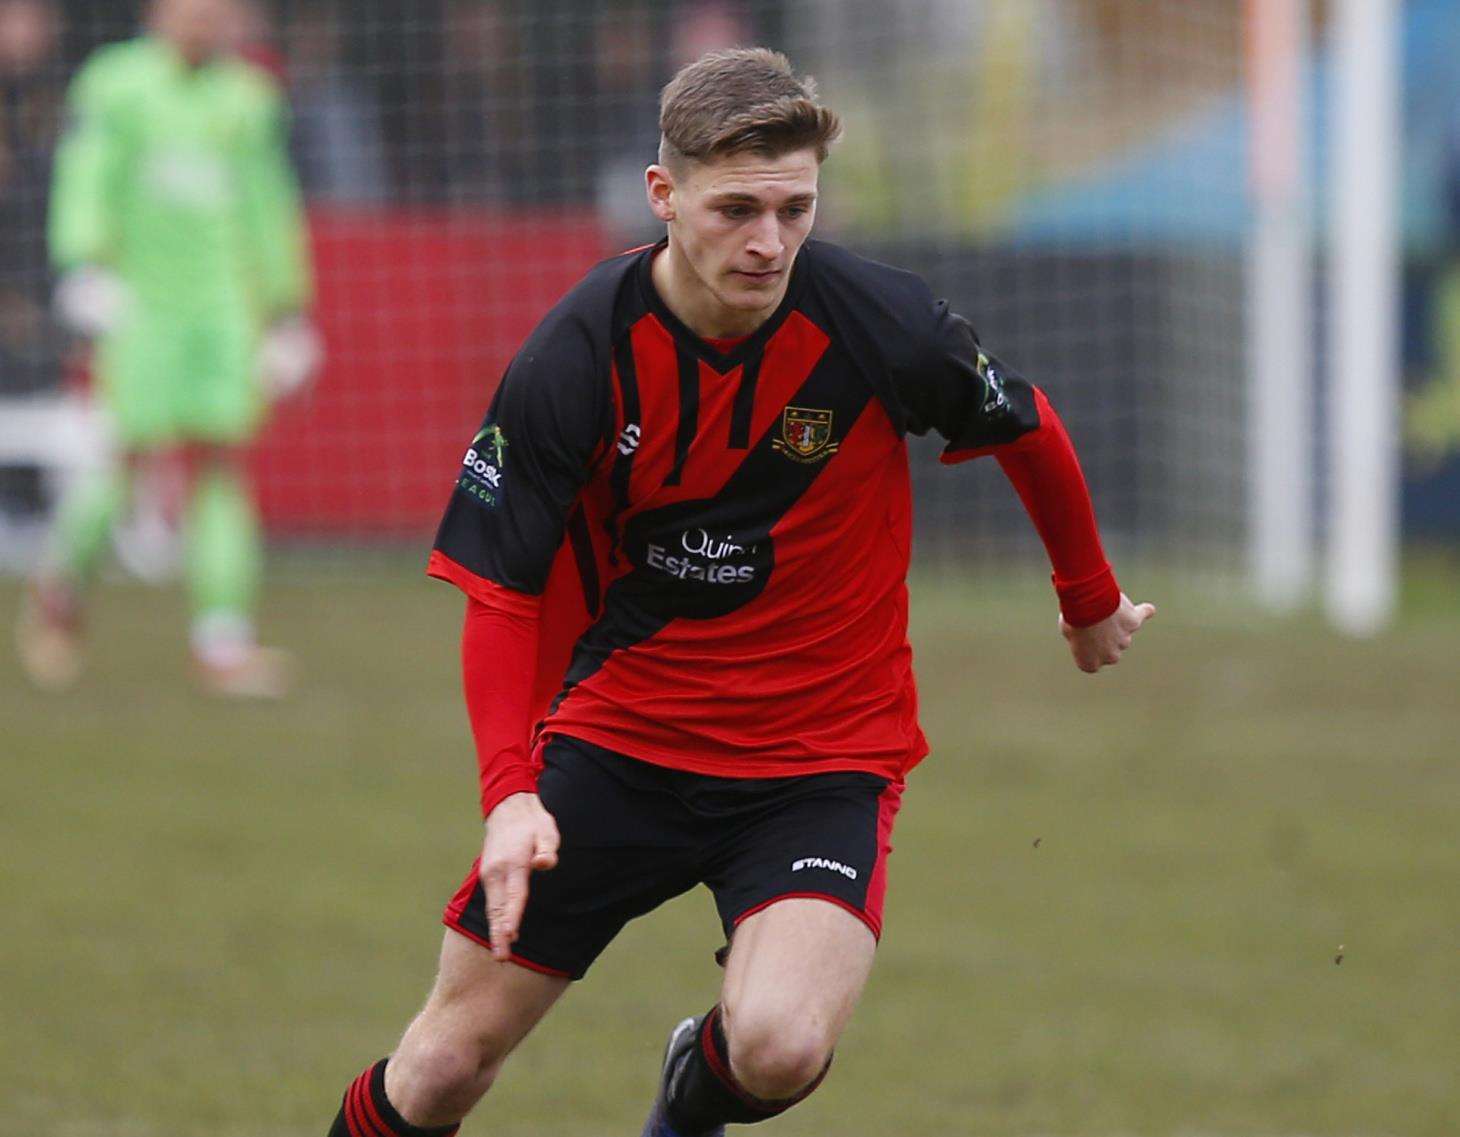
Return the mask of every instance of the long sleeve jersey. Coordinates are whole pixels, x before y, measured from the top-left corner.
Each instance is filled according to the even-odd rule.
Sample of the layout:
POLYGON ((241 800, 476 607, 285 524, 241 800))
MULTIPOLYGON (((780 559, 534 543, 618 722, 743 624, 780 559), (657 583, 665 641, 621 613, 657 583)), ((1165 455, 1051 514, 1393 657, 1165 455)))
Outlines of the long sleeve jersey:
POLYGON ((285 115, 281 95, 265 75, 240 60, 224 56, 193 68, 164 40, 146 37, 97 50, 73 81, 68 96, 68 126, 57 157, 49 226, 51 260, 62 270, 84 264, 103 264, 119 274, 139 304, 154 310, 262 320, 306 306, 312 290, 299 197, 285 149, 285 115))
MULTIPOLYGON (((657 246, 601 264, 547 316, 517 354, 464 458, 427 570, 473 598, 475 618, 499 651, 468 653, 467 684, 498 689, 522 721, 477 722, 485 811, 508 792, 530 787, 529 745, 559 731, 656 764, 713 775, 756 778, 850 769, 897 779, 925 755, 906 629, 912 507, 905 435, 935 430, 946 439, 945 462, 996 452, 1019 486, 1020 440, 1064 436, 1041 393, 983 349, 970 327, 915 276, 858 257, 830 244, 809 240, 799 253, 783 302, 757 332, 727 350, 692 334, 658 298, 649 270, 657 246)), ((1120 594, 1099 545, 1083 480, 1074 464, 1072 509, 1088 534, 1055 577, 1067 618, 1084 625, 1110 615, 1120 594)), ((1024 479, 1046 541, 1071 525, 1024 479)))

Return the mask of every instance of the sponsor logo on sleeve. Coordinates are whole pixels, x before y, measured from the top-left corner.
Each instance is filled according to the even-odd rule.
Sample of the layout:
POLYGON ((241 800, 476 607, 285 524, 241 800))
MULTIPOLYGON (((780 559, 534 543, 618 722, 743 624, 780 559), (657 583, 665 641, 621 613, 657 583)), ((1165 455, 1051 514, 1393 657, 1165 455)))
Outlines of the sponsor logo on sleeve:
POLYGON ((475 499, 488 506, 494 506, 498 503, 508 442, 498 425, 490 424, 477 433, 464 456, 458 486, 475 499))
POLYGON ((977 371, 984 384, 984 399, 980 409, 984 415, 992 415, 1002 413, 1010 409, 1010 402, 1004 388, 1004 377, 997 367, 981 350, 977 357, 977 371))

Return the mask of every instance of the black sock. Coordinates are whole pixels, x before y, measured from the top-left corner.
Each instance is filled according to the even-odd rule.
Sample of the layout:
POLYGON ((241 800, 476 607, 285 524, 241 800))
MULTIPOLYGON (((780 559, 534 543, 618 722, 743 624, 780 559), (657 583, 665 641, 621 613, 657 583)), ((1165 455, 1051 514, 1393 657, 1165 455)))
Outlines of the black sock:
POLYGON ((386 1097, 384 1086, 385 1069, 388 1059, 383 1059, 358 1076, 346 1092, 341 1108, 327 1137, 453 1137, 459 1129, 459 1123, 440 1127, 428 1128, 412 1125, 399 1114, 386 1097))
POLYGON ((820 1085, 830 1064, 804 1089, 790 1098, 775 1100, 760 1099, 749 1093, 734 1077, 730 1067, 728 1046, 722 1025, 720 1007, 716 1004, 701 1023, 696 1044, 689 1049, 676 1068, 670 1071, 667 1110, 671 1123, 687 1137, 708 1132, 727 1123, 748 1124, 762 1121, 782 1113, 808 1096, 820 1085))

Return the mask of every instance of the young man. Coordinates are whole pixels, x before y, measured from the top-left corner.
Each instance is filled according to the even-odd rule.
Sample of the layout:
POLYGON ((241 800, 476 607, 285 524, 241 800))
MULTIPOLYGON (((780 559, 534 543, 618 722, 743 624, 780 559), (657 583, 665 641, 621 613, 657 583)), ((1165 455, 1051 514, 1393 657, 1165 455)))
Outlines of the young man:
POLYGON ((428 569, 468 594, 462 649, 467 703, 478 749, 486 832, 481 857, 450 904, 437 986, 393 1055, 363 1072, 348 1089, 332 1137, 448 1135, 491 1084, 507 1056, 628 920, 703 882, 713 890, 728 942, 720 1001, 672 1033, 645 1137, 693 1137, 777 1115, 815 1090, 868 976, 881 923, 885 859, 905 774, 924 755, 906 635, 910 500, 905 433, 941 432, 949 462, 992 452, 1012 478, 1052 554, 1065 634, 1082 670, 1114 664, 1152 609, 1123 597, 1102 553, 1087 491, 1068 439, 1044 396, 981 348, 970 328, 915 277, 808 239, 816 203, 818 169, 840 126, 782 56, 760 49, 706 55, 664 89, 660 162, 646 171, 649 202, 668 239, 601 264, 550 313, 518 353, 465 457, 428 569))
POLYGON ((50 552, 32 585, 17 636, 21 659, 33 681, 45 687, 67 687, 81 669, 81 598, 137 476, 180 459, 191 474, 191 501, 186 505, 187 569, 193 612, 192 644, 201 679, 210 690, 230 696, 274 696, 284 693, 284 659, 255 643, 252 620, 261 561, 261 542, 241 454, 263 418, 267 397, 301 385, 317 362, 318 346, 301 314, 311 295, 302 215, 285 152, 282 98, 271 78, 231 54, 234 0, 153 0, 148 36, 99 49, 73 81, 68 101, 71 122, 57 158, 50 219, 50 253, 58 271, 57 308, 74 330, 95 340, 97 391, 122 453, 121 469, 100 468, 61 503, 50 552))

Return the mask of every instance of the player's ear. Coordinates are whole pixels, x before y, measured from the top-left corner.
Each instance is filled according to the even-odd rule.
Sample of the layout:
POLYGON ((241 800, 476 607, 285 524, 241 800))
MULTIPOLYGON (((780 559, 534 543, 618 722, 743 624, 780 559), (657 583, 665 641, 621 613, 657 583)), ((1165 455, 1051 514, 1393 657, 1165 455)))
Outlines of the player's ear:
POLYGON ((658 220, 667 223, 675 220, 674 189, 673 175, 667 167, 656 163, 648 167, 645 172, 646 190, 650 209, 658 220))

